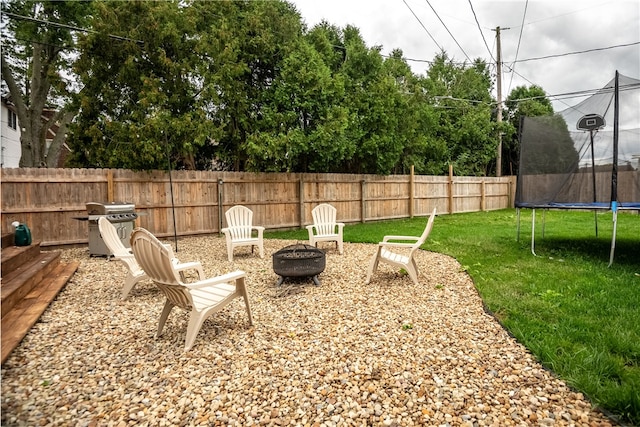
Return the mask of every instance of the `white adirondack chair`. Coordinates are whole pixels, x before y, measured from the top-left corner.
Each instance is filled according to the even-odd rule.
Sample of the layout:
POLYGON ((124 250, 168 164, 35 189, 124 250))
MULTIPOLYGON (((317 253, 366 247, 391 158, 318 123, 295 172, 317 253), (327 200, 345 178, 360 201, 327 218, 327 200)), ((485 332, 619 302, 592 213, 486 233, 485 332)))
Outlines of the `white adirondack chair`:
MULTIPOLYGON (((98 226, 100 234, 105 244, 115 259, 124 264, 128 271, 122 290, 121 298, 125 299, 137 283, 148 278, 147 276, 136 260, 131 249, 125 247, 120 238, 116 229, 110 221, 104 217, 100 217, 98 221, 98 226)), ((201 278, 205 275, 200 262, 195 262, 181 263, 174 258, 175 267, 177 271, 182 272, 192 269, 196 270, 201 278)))
POLYGON ((419 284, 418 279, 419 272, 414 257, 415 253, 426 240, 432 229, 434 220, 436 215, 435 207, 432 213, 421 236, 400 236, 392 235, 384 236, 383 241, 378 244, 377 252, 371 259, 365 283, 370 283, 371 277, 378 267, 379 262, 386 263, 396 267, 404 269, 415 284, 419 284))
POLYGON ((240 205, 236 205, 225 212, 227 227, 220 230, 225 234, 228 256, 229 261, 233 261, 233 252, 236 247, 247 246, 251 246, 252 254, 254 246, 258 246, 260 259, 264 257, 263 237, 264 227, 252 225, 253 212, 247 207, 240 205))
POLYGON ((223 275, 207 279, 203 277, 197 282, 189 283, 184 283, 179 273, 175 268, 173 252, 169 246, 163 244, 148 231, 141 228, 136 228, 131 235, 131 242, 133 253, 141 266, 147 274, 166 297, 166 301, 158 323, 157 338, 161 335, 165 323, 172 309, 176 306, 190 312, 184 350, 188 351, 192 347, 196 337, 203 323, 209 316, 225 307, 237 297, 243 297, 249 320, 251 326, 253 321, 248 292, 245 282, 246 273, 240 270, 223 275))
POLYGON ((337 211, 336 208, 329 204, 324 203, 318 205, 312 210, 313 224, 306 226, 308 233, 310 245, 317 247, 319 242, 328 241, 335 241, 340 254, 343 254, 343 233, 344 223, 336 222, 337 211))

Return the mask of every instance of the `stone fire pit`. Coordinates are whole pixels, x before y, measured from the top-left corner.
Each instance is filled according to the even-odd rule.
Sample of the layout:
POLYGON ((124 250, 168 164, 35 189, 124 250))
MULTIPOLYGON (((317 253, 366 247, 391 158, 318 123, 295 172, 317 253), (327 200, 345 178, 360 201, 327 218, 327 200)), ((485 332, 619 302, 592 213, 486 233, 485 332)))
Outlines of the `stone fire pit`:
POLYGON ((283 248, 274 253, 272 257, 274 272, 280 276, 277 285, 281 285, 286 277, 305 277, 312 276, 313 282, 317 285, 321 285, 317 276, 324 271, 326 264, 326 257, 324 251, 312 246, 304 244, 295 244, 283 248))

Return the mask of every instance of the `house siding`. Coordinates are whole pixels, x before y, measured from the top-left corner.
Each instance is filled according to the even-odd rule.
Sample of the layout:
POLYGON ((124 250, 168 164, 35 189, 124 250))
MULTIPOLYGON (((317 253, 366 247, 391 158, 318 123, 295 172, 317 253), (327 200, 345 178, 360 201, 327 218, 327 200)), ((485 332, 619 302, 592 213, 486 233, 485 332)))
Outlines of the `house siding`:
POLYGON ((20 133, 20 126, 16 118, 17 125, 15 130, 9 126, 9 119, 12 111, 8 104, 3 99, 0 119, 1 125, 0 142, 0 166, 4 168, 18 168, 21 156, 20 133))

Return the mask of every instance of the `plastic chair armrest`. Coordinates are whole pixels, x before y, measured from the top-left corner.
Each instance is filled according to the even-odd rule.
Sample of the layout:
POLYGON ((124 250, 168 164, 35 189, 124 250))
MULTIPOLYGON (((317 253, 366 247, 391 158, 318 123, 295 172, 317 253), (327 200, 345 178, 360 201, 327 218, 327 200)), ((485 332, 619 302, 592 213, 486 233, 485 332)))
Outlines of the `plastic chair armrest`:
POLYGON ((391 242, 380 242, 378 245, 381 247, 396 247, 400 248, 401 247, 405 247, 409 248, 415 246, 415 243, 411 243, 391 242))
POLYGON ((188 288, 193 289, 210 286, 222 283, 226 283, 234 281, 241 278, 246 277, 246 271, 238 270, 233 272, 211 278, 188 284, 183 284, 188 288))
POLYGON ((383 242, 387 242, 391 240, 400 240, 417 242, 420 238, 421 237, 411 236, 405 236, 391 235, 387 235, 389 236, 384 236, 383 241, 383 242))

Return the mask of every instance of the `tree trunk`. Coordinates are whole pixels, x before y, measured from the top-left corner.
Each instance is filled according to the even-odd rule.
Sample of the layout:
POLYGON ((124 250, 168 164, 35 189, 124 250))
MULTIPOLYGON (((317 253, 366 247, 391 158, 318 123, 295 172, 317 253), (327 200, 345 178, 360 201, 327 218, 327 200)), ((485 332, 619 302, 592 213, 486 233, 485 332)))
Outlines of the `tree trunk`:
POLYGON ((75 113, 66 111, 68 112, 57 112, 49 121, 46 128, 48 129, 57 123, 58 125, 58 129, 46 154, 46 166, 50 168, 58 167, 62 147, 66 140, 66 133, 68 124, 73 120, 75 113))
MULTIPOLYGON (((46 58, 43 63, 43 51, 46 47, 37 43, 33 43, 33 55, 31 65, 31 78, 29 82, 30 91, 26 100, 17 84, 4 55, 2 55, 2 76, 6 83, 10 93, 11 99, 15 107, 20 127, 21 156, 19 164, 20 167, 57 167, 61 147, 64 142, 67 126, 73 118, 75 114, 71 112, 58 112, 45 124, 42 119, 51 86, 50 80, 47 76, 48 69, 51 65, 46 58), (46 146, 47 130, 57 123, 59 128, 50 147, 46 146)), ((54 52, 49 56, 56 58, 58 52, 54 52)))

